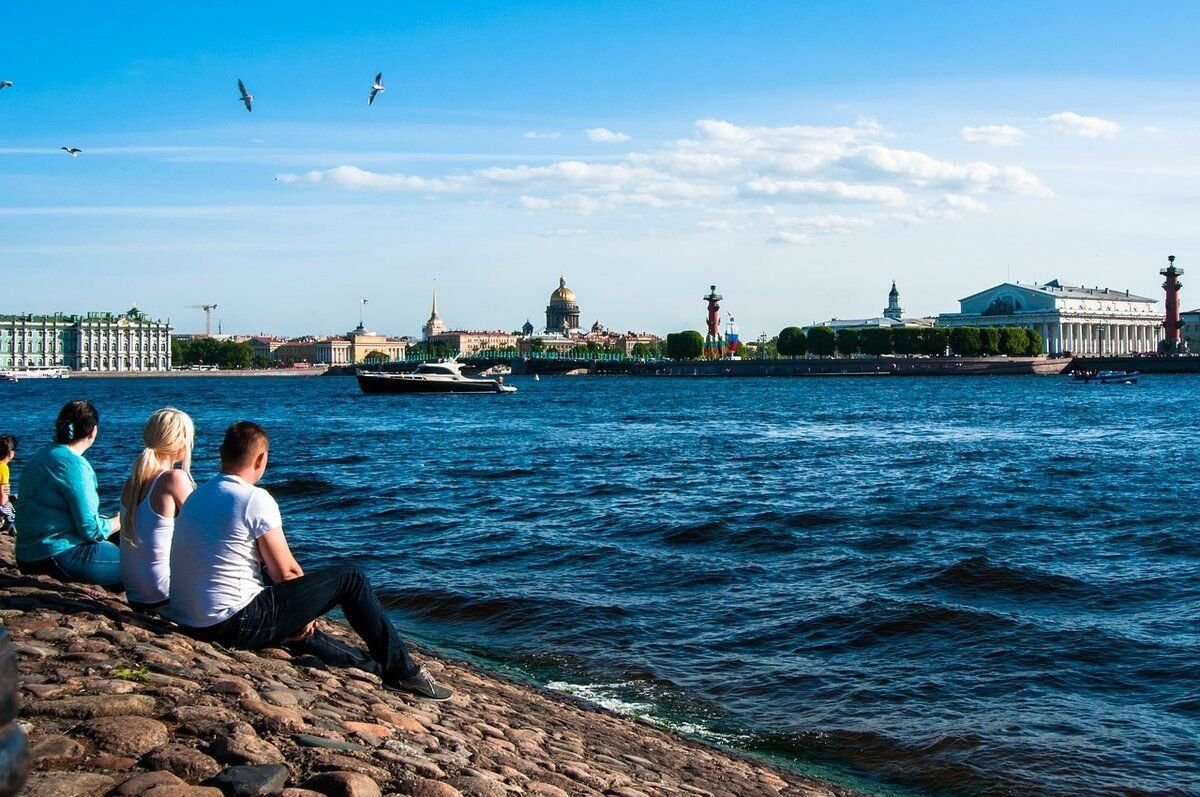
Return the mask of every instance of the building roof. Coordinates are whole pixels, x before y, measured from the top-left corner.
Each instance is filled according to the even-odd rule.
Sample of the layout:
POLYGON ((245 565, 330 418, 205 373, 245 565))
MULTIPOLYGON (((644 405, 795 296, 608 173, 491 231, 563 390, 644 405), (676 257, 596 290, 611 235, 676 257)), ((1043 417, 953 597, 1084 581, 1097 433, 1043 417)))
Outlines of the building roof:
POLYGON ((550 301, 550 305, 567 304, 574 304, 576 301, 576 294, 566 286, 565 275, 560 275, 560 286, 551 294, 550 301))
POLYGON ((997 288, 1006 285, 1059 298, 1089 299, 1094 300, 1119 299, 1152 303, 1157 303, 1157 299, 1150 298, 1131 294, 1128 290, 1122 291, 1108 288, 1073 286, 1062 284, 1057 278, 1041 285, 1033 284, 1011 283, 1005 282, 959 300, 965 302, 979 295, 993 291, 997 288))

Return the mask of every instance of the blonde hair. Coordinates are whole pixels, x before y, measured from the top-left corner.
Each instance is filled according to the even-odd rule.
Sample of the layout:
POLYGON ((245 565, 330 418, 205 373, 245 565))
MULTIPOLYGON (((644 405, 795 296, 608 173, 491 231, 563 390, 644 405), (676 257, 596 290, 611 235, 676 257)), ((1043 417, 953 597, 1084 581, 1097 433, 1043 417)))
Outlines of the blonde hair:
POLYGON ((146 422, 143 432, 144 449, 134 462, 128 483, 128 501, 122 504, 121 535, 132 545, 136 544, 134 533, 134 516, 141 492, 145 484, 160 473, 162 460, 178 456, 182 457, 182 469, 190 480, 191 457, 195 436, 194 423, 187 414, 177 409, 169 407, 154 412, 146 422))

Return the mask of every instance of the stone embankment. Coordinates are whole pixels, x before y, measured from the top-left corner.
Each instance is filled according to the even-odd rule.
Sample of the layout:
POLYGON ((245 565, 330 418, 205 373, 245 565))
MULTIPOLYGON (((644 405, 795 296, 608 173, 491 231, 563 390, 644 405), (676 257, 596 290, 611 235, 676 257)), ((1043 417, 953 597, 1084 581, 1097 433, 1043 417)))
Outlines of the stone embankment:
MULTIPOLYGON (((132 612, 119 596, 42 577, 22 577, 13 566, 11 537, 0 538, 0 619, 10 632, 19 660, 21 720, 29 738, 33 769, 23 794, 29 797, 180 797, 261 795, 367 797, 396 794, 424 797, 612 795, 619 797, 650 795, 761 795, 847 797, 849 791, 718 750, 617 715, 420 652, 429 669, 456 692, 449 703, 426 703, 383 688, 375 676, 354 669, 326 670, 296 662, 283 650, 233 651, 188 638, 163 621, 132 612)), ((348 635, 345 629, 327 623, 326 631, 348 635)))

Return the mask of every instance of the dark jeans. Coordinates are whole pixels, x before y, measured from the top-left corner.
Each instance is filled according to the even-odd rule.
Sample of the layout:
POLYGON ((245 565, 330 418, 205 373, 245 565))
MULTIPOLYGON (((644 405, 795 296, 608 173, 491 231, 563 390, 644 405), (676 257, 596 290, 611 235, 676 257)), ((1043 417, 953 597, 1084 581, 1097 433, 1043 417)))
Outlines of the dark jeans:
POLYGON ((411 659, 407 647, 387 618, 364 573, 358 567, 338 566, 309 572, 301 577, 267 587, 247 606, 228 620, 211 628, 197 629, 197 635, 230 647, 256 649, 280 645, 301 631, 310 622, 323 616, 336 607, 340 607, 350 625, 366 643, 371 658, 380 665, 385 682, 392 683, 416 674, 418 667, 411 659))

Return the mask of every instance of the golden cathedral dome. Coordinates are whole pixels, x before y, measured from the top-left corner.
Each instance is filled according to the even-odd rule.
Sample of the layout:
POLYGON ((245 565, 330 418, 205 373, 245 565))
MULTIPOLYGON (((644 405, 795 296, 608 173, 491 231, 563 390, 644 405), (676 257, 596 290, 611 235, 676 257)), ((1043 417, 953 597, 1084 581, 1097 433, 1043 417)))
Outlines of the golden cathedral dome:
POLYGON ((565 280, 565 276, 560 276, 560 286, 550 295, 550 304, 574 304, 576 301, 576 296, 574 292, 566 286, 565 280))

